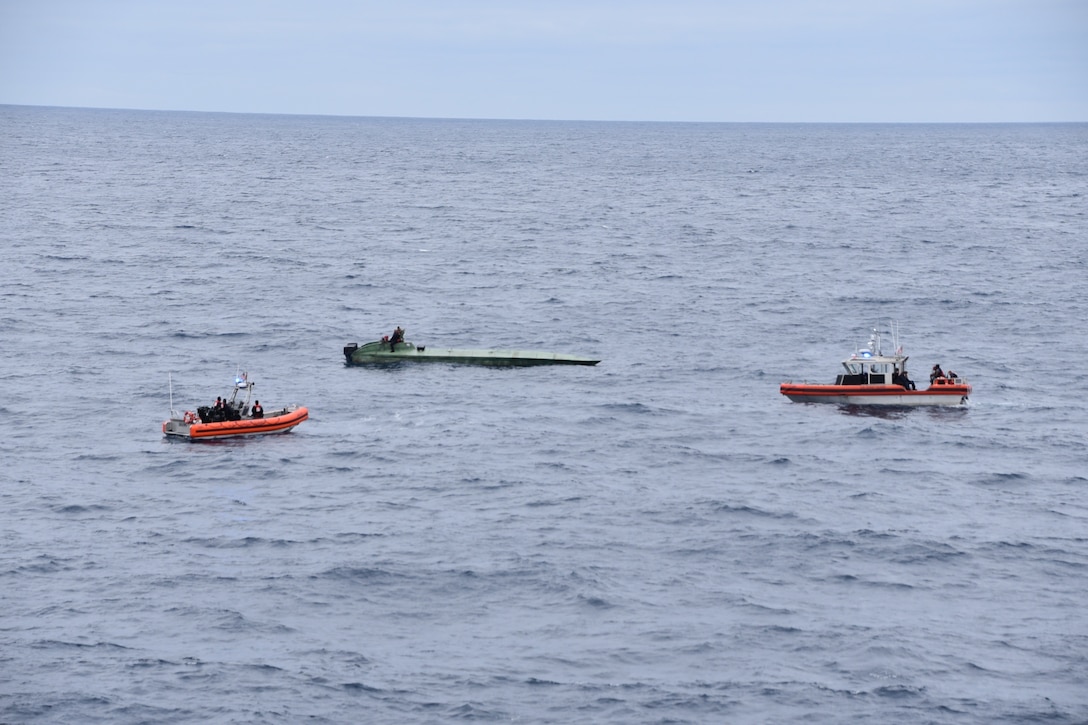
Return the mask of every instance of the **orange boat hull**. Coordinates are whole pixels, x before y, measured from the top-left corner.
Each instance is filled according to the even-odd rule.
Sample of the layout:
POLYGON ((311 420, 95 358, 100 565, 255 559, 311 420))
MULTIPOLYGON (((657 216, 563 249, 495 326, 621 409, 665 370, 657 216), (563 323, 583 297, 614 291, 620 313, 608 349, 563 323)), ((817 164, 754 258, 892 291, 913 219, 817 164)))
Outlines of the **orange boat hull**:
POLYGON ((950 382, 945 383, 939 382, 924 390, 907 390, 898 385, 829 385, 798 383, 781 383, 780 392, 795 402, 834 403, 845 405, 929 406, 956 406, 965 404, 972 390, 970 384, 950 382))
POLYGON ((173 425, 169 431, 167 425, 175 421, 164 421, 163 432, 168 435, 186 436, 192 439, 206 439, 267 434, 288 431, 308 419, 308 408, 300 407, 280 415, 269 416, 262 418, 249 418, 240 420, 209 423, 195 422, 181 426, 173 425))

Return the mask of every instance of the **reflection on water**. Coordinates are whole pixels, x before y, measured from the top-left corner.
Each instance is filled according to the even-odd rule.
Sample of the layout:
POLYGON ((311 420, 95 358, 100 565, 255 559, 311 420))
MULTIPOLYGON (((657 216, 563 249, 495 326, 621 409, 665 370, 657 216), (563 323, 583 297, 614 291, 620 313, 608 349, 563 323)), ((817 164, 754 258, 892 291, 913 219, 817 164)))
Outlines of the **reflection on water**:
POLYGON ((950 417, 958 418, 967 413, 968 406, 956 406, 952 407, 940 406, 880 406, 846 405, 838 407, 840 412, 850 416, 859 417, 870 417, 888 420, 898 420, 915 413, 928 415, 931 419, 946 420, 950 417))

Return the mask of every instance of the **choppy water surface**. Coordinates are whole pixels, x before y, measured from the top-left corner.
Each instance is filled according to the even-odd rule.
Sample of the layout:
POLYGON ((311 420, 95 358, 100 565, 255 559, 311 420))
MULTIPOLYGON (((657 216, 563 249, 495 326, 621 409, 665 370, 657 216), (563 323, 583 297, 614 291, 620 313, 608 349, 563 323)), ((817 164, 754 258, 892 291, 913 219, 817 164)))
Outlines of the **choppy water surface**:
POLYGON ((1088 126, 707 125, 443 121, 250 116, 0 107, 0 348, 0 543, 0 722, 781 722, 1076 723, 1088 720, 1088 472, 1084 326, 1088 313, 1088 126), (895 319, 919 381, 936 361, 970 379, 975 389, 968 410, 861 411, 790 403, 777 393, 782 379, 828 381, 874 323, 895 319), (227 391, 237 370, 248 370, 265 405, 304 403, 312 418, 288 436, 197 444, 164 441, 159 428, 170 407, 195 409, 227 391), (504 370, 442 366, 345 368, 340 348, 384 335, 399 323, 419 345, 553 350, 601 357, 600 366, 504 370))

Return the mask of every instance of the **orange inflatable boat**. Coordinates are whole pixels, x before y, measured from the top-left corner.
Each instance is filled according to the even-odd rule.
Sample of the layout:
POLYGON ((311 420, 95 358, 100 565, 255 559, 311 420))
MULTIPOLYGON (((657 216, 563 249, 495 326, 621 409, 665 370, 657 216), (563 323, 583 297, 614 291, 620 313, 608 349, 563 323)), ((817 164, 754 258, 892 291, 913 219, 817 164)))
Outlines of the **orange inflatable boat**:
POLYGON ((266 412, 253 395, 254 384, 245 373, 237 377, 234 387, 228 397, 219 397, 214 405, 198 407, 197 412, 187 411, 180 413, 171 408, 171 417, 162 423, 162 431, 167 436, 195 440, 270 434, 290 431, 308 418, 308 408, 296 405, 287 406, 266 412))

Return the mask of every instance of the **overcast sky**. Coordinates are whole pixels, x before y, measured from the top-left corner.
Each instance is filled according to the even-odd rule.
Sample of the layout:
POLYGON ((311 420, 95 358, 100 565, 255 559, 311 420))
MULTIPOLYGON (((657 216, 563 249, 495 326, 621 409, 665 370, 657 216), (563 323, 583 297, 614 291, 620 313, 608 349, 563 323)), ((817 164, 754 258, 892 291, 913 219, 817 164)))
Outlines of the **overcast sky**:
POLYGON ((1088 0, 297 0, 0 0, 0 104, 337 115, 592 120, 862 122, 1088 121, 1088 0))

